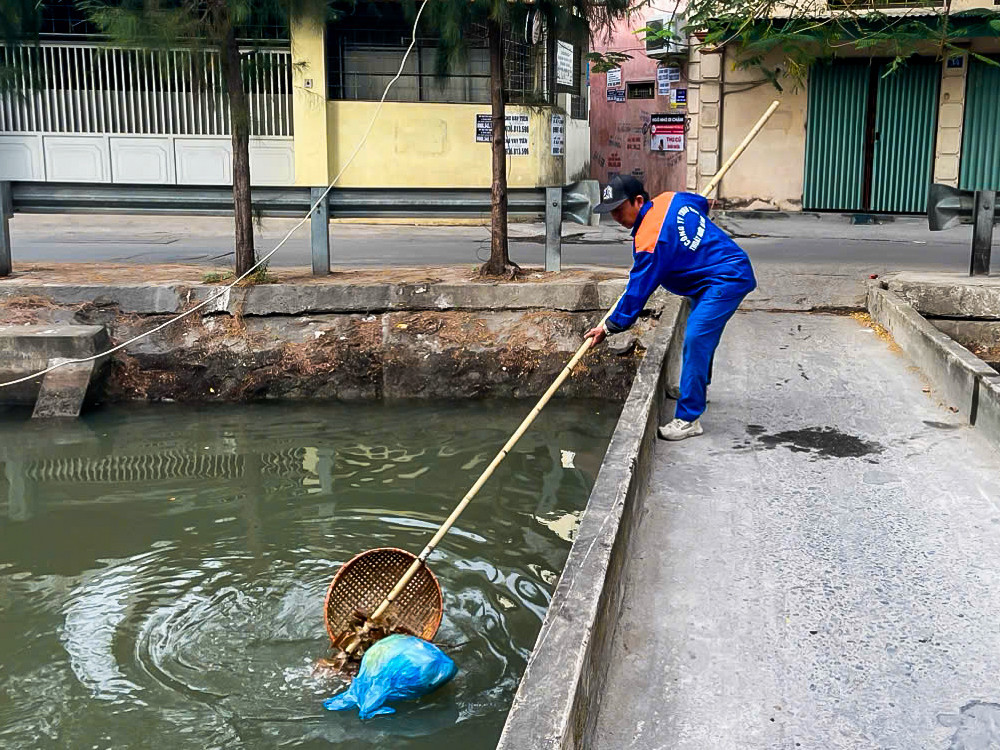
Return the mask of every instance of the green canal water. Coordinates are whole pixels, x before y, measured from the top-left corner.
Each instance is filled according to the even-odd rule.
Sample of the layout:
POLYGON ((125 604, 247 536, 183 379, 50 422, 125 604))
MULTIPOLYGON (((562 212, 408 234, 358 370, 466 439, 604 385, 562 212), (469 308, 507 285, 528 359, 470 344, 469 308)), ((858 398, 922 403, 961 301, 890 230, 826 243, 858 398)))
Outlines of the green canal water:
POLYGON ((445 595, 445 616, 436 640, 456 660, 460 671, 454 682, 419 703, 399 704, 399 714, 362 723, 355 712, 327 713, 320 702, 346 686, 342 679, 314 667, 328 652, 322 613, 324 593, 339 564, 367 548, 392 545, 418 552, 532 406, 523 402, 366 405, 262 405, 195 409, 170 405, 100 410, 74 423, 34 424, 22 413, 0 413, 0 748, 376 748, 494 748, 620 410, 607 402, 556 401, 549 405, 430 559, 445 595))

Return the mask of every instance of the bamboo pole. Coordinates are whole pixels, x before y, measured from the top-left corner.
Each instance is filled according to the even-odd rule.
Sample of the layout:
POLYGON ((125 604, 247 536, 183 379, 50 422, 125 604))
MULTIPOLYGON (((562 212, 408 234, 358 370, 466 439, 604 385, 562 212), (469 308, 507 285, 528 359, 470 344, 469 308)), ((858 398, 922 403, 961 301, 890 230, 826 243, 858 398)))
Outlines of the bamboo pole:
MULTIPOLYGON (((587 338, 507 442, 483 472, 397 583, 368 619, 360 632, 344 649, 348 654, 353 653, 361 643, 361 638, 371 630, 375 621, 382 616, 416 574, 440 541, 444 537, 485 483, 527 430, 558 389, 571 373, 573 369, 593 345, 593 338, 587 338)), ((779 101, 775 100, 701 193, 705 198, 711 193, 725 174, 733 165, 778 107, 779 101)), ((617 301, 603 316, 599 325, 603 325, 616 307, 617 301)))

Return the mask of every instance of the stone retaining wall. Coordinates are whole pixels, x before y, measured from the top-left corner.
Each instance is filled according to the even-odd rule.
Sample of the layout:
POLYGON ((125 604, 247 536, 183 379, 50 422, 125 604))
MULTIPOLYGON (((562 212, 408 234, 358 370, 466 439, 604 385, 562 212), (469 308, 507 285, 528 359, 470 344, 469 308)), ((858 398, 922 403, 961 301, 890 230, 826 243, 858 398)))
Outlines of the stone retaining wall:
MULTIPOLYGON (((164 400, 192 402, 235 401, 278 398, 346 400, 420 398, 531 397, 541 395, 582 342, 582 334, 613 304, 624 283, 616 280, 477 285, 388 285, 299 287, 280 284, 234 290, 206 308, 114 355, 97 396, 103 401, 164 400)), ((35 283, 0 287, 0 319, 9 324, 51 323, 105 325, 114 345, 153 328, 219 289, 209 285, 56 285, 35 283)), ((621 399, 628 392, 652 329, 665 304, 677 304, 665 294, 657 294, 634 328, 585 357, 559 395, 621 399)))
POLYGON ((647 354, 635 378, 604 459, 574 541, 504 727, 498 750, 568 750, 594 748, 594 725, 602 697, 611 646, 619 618, 624 592, 623 568, 629 556, 631 539, 642 517, 661 409, 669 387, 677 383, 687 308, 676 301, 665 309, 647 354))

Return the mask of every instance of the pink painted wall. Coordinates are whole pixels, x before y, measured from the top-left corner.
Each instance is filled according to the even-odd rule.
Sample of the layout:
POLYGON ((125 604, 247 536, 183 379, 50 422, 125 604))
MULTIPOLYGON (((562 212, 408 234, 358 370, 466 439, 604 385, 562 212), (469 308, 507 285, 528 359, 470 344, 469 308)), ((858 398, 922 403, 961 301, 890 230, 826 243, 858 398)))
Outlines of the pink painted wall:
MULTIPOLYGON (((649 116, 654 113, 687 113, 684 107, 671 108, 669 97, 657 95, 656 78, 657 60, 646 57, 641 35, 637 36, 633 31, 645 27, 645 20, 637 18, 620 23, 609 42, 599 39, 592 42, 593 51, 621 51, 632 55, 632 59, 622 63, 622 89, 629 82, 653 81, 654 99, 627 99, 623 102, 607 102, 607 74, 590 73, 591 176, 603 185, 616 173, 633 175, 642 180, 651 196, 662 192, 684 190, 686 181, 686 152, 654 152, 650 150, 649 116)), ((681 64, 681 82, 670 84, 676 88, 687 88, 686 66, 681 64)))

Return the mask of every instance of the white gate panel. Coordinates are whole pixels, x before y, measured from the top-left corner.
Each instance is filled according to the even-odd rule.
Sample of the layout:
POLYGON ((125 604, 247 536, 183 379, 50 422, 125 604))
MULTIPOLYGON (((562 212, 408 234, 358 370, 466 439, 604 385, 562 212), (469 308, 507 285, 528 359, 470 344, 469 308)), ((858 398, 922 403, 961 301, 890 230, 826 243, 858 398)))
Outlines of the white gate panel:
POLYGON ((251 139, 249 147, 249 154, 252 185, 294 185, 294 153, 293 140, 289 139, 251 139))
POLYGON ((214 139, 208 138, 176 138, 175 146, 177 183, 184 184, 232 185, 232 159, 231 142, 228 137, 214 139))
POLYGON ((45 180, 42 144, 41 135, 0 135, 0 180, 11 181, 40 181, 45 180))
POLYGON ((111 178, 109 145, 107 136, 43 136, 46 175, 49 181, 70 182, 110 182, 111 178))
POLYGON ((113 137, 110 140, 112 177, 115 183, 162 184, 172 184, 176 182, 175 176, 173 143, 169 137, 113 137))

